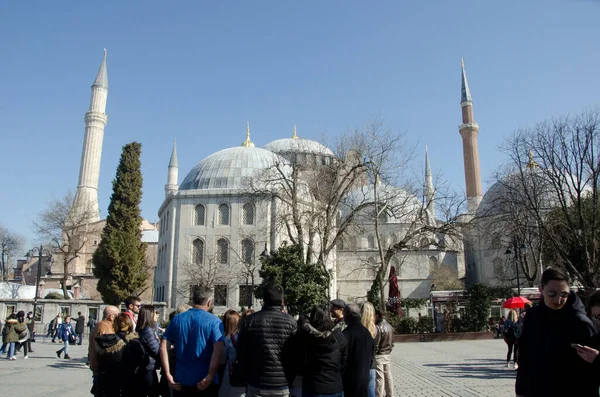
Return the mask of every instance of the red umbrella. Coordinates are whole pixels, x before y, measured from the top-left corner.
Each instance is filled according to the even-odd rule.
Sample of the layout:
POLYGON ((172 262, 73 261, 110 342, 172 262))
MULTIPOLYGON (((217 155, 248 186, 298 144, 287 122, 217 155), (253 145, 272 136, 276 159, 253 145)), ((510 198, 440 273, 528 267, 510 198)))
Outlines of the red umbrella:
POLYGON ((502 307, 504 308, 513 309, 518 308, 522 308, 524 307, 526 303, 531 303, 528 299, 520 296, 516 296, 518 297, 513 297, 506 300, 503 305, 502 307))
POLYGON ((396 269, 392 265, 388 279, 389 286, 388 295, 387 307, 389 311, 395 313, 399 316, 402 316, 402 312, 401 297, 400 293, 396 273, 396 269))

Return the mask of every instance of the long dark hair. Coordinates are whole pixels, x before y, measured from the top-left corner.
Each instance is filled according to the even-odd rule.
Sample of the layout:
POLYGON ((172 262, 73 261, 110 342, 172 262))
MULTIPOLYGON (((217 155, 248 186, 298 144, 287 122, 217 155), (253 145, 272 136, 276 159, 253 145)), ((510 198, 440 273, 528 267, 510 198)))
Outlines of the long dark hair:
POLYGON ((312 327, 321 332, 325 332, 331 330, 333 324, 331 319, 330 312, 328 307, 324 305, 316 305, 312 310, 310 316, 310 323, 312 327))
POLYGON ((139 333, 143 329, 147 327, 153 327, 155 322, 154 319, 155 311, 155 307, 152 305, 143 305, 140 309, 138 316, 137 324, 135 330, 139 333))

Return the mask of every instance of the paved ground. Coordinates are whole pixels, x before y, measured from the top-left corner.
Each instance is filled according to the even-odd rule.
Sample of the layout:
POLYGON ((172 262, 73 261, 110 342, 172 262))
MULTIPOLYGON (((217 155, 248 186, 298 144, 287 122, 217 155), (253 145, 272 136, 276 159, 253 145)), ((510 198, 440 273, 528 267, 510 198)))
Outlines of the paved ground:
MULTIPOLYGON (((393 354, 393 362, 396 397, 407 397, 426 396, 430 397, 445 396, 477 397, 490 396, 497 397, 514 396, 514 384, 515 370, 506 368, 503 358, 505 354, 505 344, 500 340, 415 343, 396 344, 393 354)), ((8 361, 3 357, 0 361, 0 396, 5 397, 46 397, 50 395, 59 395, 63 397, 77 397, 88 396, 91 385, 91 372, 84 366, 87 346, 70 346, 70 353, 72 360, 57 359, 55 352, 62 345, 47 343, 33 343, 34 351, 26 361, 21 354, 16 361, 8 361)))

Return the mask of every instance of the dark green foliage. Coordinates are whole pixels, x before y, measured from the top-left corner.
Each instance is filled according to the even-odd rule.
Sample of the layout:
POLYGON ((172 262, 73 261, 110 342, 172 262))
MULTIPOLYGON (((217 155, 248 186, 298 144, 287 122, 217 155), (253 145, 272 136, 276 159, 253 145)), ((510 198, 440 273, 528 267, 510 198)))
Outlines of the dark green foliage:
POLYGON ((396 325, 395 329, 396 333, 401 334, 412 334, 417 333, 417 328, 418 324, 416 319, 412 317, 400 317, 396 325))
POLYGON ((405 308, 410 309, 419 309, 428 304, 429 300, 428 298, 405 298, 403 299, 402 300, 402 304, 405 308))
POLYGON ((141 241, 141 221, 140 206, 142 195, 142 180, 140 155, 141 151, 141 143, 133 142, 124 146, 113 184, 113 192, 108 210, 108 215, 98 248, 93 255, 94 275, 99 279, 97 289, 106 303, 118 306, 126 297, 139 291, 144 287, 147 277, 145 258, 146 244, 141 241))
POLYGON ((44 299, 64 299, 64 295, 60 293, 56 292, 51 292, 47 294, 44 299))
POLYGON ((318 304, 325 304, 328 300, 328 275, 325 269, 318 265, 307 264, 303 261, 302 248, 298 245, 283 245, 267 258, 261 258, 261 268, 258 273, 262 279, 261 284, 256 287, 255 297, 262 300, 264 288, 271 283, 283 286, 285 295, 284 299, 289 314, 293 315, 304 314, 309 314, 312 308, 318 304))
POLYGON ((513 290, 511 287, 495 286, 488 286, 487 289, 488 289, 488 293, 489 299, 507 299, 513 296, 513 290))
POLYGON ((434 328, 434 325, 433 318, 429 316, 420 316, 422 317, 418 318, 417 325, 417 332, 420 333, 429 333, 433 332, 434 328))
POLYGON ((468 302, 466 307, 465 314, 463 321, 464 330, 471 332, 482 331, 487 326, 491 305, 491 300, 488 287, 482 284, 473 284, 466 289, 466 293, 468 297, 468 302))
POLYGON ((375 277, 375 278, 370 289, 367 294, 367 300, 371 303, 372 303, 375 308, 380 308, 381 306, 381 297, 380 299, 381 284, 379 278, 380 277, 375 277))

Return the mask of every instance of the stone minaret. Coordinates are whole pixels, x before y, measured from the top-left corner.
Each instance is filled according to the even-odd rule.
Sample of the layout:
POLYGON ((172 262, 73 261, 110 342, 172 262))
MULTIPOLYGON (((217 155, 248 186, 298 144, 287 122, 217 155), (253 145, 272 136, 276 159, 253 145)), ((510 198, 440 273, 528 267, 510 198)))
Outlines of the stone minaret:
POLYGON ((426 203, 428 210, 435 220, 435 211, 434 200, 435 192, 433 182, 432 174, 429 161, 428 152, 427 146, 426 145, 425 162, 425 195, 426 203))
POLYGON ((482 188, 480 172, 480 166, 477 137, 479 128, 478 124, 474 121, 472 101, 464 66, 464 59, 461 63, 462 75, 461 104, 462 112, 462 123, 459 127, 459 131, 462 137, 467 200, 468 212, 472 214, 477 210, 478 206, 482 199, 482 188))
POLYGON ((165 186, 165 190, 167 197, 171 193, 177 191, 179 186, 178 185, 178 161, 176 149, 176 140, 174 144, 169 164, 168 169, 168 176, 167 183, 165 186))
POLYGON ((86 213, 89 222, 99 221, 98 193, 98 188, 104 129, 107 121, 106 108, 108 88, 108 82, 106 66, 106 49, 104 52, 104 58, 92 87, 92 91, 91 100, 88 112, 85 115, 85 133, 78 186, 74 205, 74 209, 81 214, 86 213))

